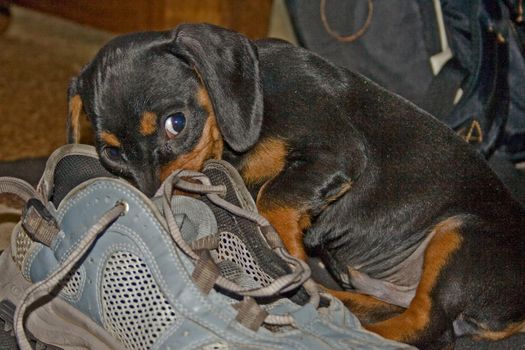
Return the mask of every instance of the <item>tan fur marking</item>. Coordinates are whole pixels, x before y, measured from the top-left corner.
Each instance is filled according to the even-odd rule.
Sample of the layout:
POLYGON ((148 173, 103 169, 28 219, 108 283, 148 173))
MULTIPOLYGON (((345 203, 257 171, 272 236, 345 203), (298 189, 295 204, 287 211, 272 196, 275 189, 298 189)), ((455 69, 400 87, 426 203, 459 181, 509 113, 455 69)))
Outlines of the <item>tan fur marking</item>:
POLYGON ((518 333, 525 332, 525 321, 522 322, 512 323, 508 325, 504 329, 499 331, 485 330, 480 333, 476 338, 479 338, 494 341, 503 339, 513 335, 513 334, 518 333))
POLYGON ((80 139, 80 116, 82 109, 82 102, 81 97, 77 94, 72 97, 69 102, 69 123, 68 127, 70 130, 73 137, 73 143, 78 143, 80 139))
POLYGON ((120 141, 119 140, 115 134, 106 131, 102 131, 100 135, 101 140, 106 144, 113 147, 120 147, 121 145, 120 141))
POLYGON ((267 138, 258 143, 249 153, 241 166, 241 175, 247 184, 261 183, 277 176, 284 168, 286 162, 287 150, 286 144, 283 140, 276 138, 267 138))
POLYGON ((442 269, 446 266, 451 255, 460 248, 462 239, 457 229, 461 226, 461 221, 455 218, 450 218, 435 226, 436 233, 426 249, 425 253, 423 271, 415 296, 407 310, 400 315, 384 321, 364 326, 369 330, 379 334, 384 337, 398 341, 409 342, 417 337, 428 325, 430 321, 430 315, 432 304, 430 294, 442 269))
POLYGON ((398 306, 387 303, 383 301, 377 299, 371 296, 348 291, 338 291, 330 289, 323 287, 323 289, 332 295, 340 300, 359 318, 366 318, 370 312, 374 312, 379 310, 383 310, 393 312, 400 312, 405 309, 398 306))
POLYGON ((143 136, 147 136, 151 135, 156 132, 157 128, 157 116, 155 113, 151 112, 145 112, 142 116, 141 118, 139 131, 143 136))
POLYGON ((209 115, 214 114, 212 104, 209 95, 207 91, 204 87, 200 87, 197 92, 197 101, 206 111, 209 115))
POLYGON ((310 217, 305 213, 297 209, 289 207, 280 207, 269 209, 260 208, 258 204, 261 214, 268 219, 282 239, 285 246, 290 253, 292 255, 305 261, 307 257, 303 244, 303 233, 311 224, 310 217))

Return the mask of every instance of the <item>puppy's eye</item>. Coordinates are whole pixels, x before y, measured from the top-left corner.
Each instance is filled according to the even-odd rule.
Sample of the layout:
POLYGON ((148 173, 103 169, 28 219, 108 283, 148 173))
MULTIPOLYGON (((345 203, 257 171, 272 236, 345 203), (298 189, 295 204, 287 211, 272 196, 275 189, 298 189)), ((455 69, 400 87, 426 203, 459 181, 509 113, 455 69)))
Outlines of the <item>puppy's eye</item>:
POLYGON ((166 120, 165 123, 165 128, 168 138, 172 138, 179 134, 184 128, 185 127, 186 119, 183 113, 179 112, 169 116, 166 120))
POLYGON ((120 161, 122 158, 121 150, 119 148, 115 147, 104 147, 103 151, 106 157, 111 160, 117 162, 115 161, 120 161))

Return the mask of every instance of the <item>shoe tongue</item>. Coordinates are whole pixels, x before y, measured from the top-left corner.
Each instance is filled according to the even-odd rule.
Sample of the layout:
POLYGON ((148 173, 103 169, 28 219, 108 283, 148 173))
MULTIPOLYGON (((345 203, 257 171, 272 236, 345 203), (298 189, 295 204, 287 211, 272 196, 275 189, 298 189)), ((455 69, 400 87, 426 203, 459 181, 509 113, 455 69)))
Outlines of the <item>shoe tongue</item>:
POLYGON ((50 199, 56 208, 64 197, 76 186, 90 179, 98 177, 115 177, 104 168, 97 157, 76 154, 72 153, 73 154, 67 154, 58 161, 53 172, 53 187, 50 198, 50 199))

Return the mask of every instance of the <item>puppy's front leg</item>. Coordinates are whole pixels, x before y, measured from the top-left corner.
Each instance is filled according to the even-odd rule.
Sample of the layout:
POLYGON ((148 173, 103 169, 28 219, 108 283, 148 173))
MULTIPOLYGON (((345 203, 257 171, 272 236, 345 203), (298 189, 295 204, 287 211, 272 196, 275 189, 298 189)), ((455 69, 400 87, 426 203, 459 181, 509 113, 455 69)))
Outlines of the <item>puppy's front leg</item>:
POLYGON ((306 261, 307 255, 303 243, 303 233, 310 227, 316 216, 332 202, 339 198, 351 188, 351 178, 341 170, 331 170, 326 168, 326 163, 309 162, 301 165, 293 165, 286 168, 278 175, 264 184, 259 191, 257 197, 257 206, 261 214, 267 218, 279 234, 285 246, 292 255, 306 261))

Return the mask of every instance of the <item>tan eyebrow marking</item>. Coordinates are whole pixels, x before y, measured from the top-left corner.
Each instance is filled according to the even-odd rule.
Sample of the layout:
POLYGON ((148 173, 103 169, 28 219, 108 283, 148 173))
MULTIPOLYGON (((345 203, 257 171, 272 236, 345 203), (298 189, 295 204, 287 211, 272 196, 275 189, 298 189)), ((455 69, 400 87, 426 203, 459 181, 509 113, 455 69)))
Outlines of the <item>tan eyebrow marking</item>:
POLYGON ((139 130, 142 135, 145 136, 151 135, 156 132, 157 128, 157 116, 155 113, 151 112, 146 112, 142 115, 140 123, 140 130, 139 130))
POLYGON ((115 147, 121 147, 121 144, 119 140, 116 135, 110 132, 106 131, 102 131, 100 135, 101 140, 105 142, 107 145, 115 147))
POLYGON ((80 137, 80 116, 82 109, 82 101, 80 95, 77 94, 72 97, 69 102, 68 130, 68 142, 79 143, 80 137))

